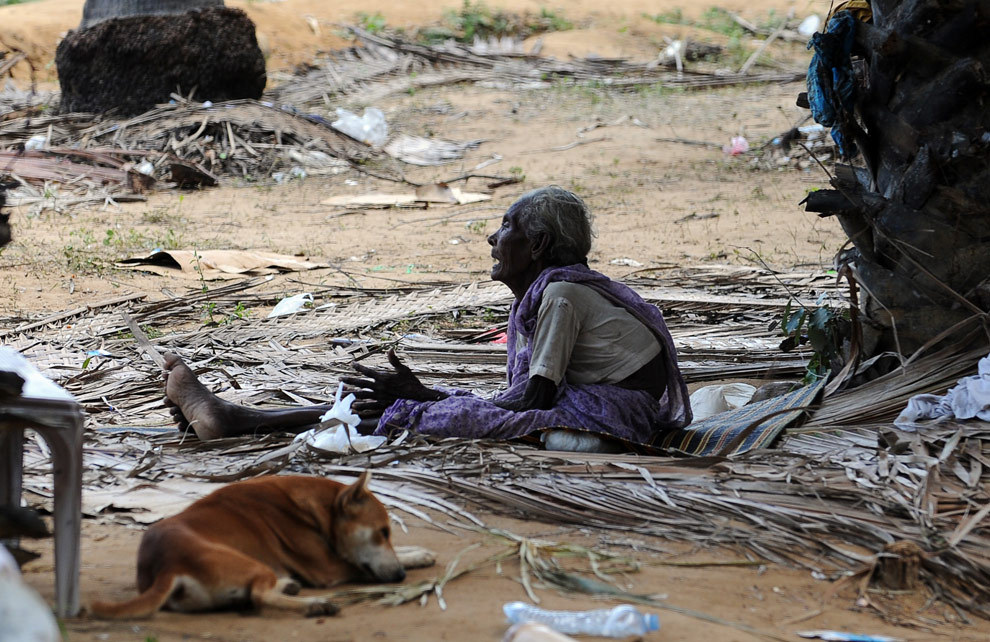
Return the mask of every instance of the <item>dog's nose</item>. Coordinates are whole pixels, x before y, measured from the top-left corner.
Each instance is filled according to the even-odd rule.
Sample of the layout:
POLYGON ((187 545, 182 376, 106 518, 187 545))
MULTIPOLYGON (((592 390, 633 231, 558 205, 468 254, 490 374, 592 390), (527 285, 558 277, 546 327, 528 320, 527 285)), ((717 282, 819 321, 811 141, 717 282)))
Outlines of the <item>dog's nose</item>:
POLYGON ((405 579, 406 575, 405 569, 400 567, 395 574, 395 578, 392 580, 396 582, 401 582, 405 579))

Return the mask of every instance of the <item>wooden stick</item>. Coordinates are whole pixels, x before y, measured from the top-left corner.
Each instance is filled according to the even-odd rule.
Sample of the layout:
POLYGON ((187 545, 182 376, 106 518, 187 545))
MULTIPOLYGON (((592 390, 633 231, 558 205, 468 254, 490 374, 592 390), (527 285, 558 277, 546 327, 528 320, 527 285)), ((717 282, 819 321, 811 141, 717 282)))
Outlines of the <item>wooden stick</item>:
POLYGON ((759 47, 747 60, 740 69, 739 74, 747 74, 758 58, 775 39, 780 36, 784 30, 783 26, 779 27, 766 38, 759 47))
POLYGON ((147 336, 133 318, 125 312, 121 311, 121 316, 132 333, 138 345, 138 349, 148 355, 160 368, 164 369, 165 362, 163 357, 150 341, 147 336))

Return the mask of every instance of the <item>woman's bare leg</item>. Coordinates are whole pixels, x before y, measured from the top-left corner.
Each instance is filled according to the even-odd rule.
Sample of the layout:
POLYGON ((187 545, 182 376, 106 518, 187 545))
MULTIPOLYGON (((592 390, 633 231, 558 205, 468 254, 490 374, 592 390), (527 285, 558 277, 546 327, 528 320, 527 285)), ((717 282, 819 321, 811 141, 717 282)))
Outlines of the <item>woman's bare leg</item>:
POLYGON ((298 432, 302 428, 319 422, 321 417, 331 406, 325 405, 278 409, 257 409, 237 405, 219 398, 206 388, 187 365, 176 354, 167 354, 165 358, 166 404, 180 429, 192 428, 201 440, 207 440, 240 435, 276 432, 298 432))

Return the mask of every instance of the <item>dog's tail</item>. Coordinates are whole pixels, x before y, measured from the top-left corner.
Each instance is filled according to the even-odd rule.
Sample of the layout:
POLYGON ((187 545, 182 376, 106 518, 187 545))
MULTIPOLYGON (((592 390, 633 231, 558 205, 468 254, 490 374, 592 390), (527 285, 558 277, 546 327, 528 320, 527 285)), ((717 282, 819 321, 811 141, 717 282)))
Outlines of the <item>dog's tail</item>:
POLYGON ((175 590, 180 579, 177 575, 167 573, 158 576, 149 588, 133 599, 117 603, 96 601, 89 605, 89 613, 95 617, 105 619, 129 619, 148 618, 160 609, 166 602, 175 590))

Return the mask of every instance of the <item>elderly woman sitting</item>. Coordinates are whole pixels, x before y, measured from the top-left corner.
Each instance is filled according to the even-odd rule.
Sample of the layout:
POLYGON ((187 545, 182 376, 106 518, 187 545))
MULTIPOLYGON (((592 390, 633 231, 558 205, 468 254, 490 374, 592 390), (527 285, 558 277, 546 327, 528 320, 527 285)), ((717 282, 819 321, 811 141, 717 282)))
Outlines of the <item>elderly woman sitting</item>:
MULTIPOLYGON (((576 448, 561 445, 568 435, 584 434, 591 443, 577 448, 601 450, 600 437, 650 445, 665 430, 682 427, 692 421, 687 389, 677 366, 674 346, 660 311, 627 287, 587 267, 592 235, 588 208, 577 195, 558 187, 546 187, 526 193, 508 209, 498 230, 488 238, 494 260, 491 277, 508 285, 515 297, 509 318, 507 388, 492 401, 462 391, 432 389, 423 385, 391 351, 388 357, 395 371, 386 373, 355 364, 362 377, 343 378, 358 398, 353 407, 379 435, 398 429, 446 437, 511 439, 548 431, 547 447, 576 448)), ((166 401, 181 429, 190 425, 202 439, 239 434, 298 429, 318 421, 326 406, 263 410, 234 405, 211 394, 176 356, 166 358, 166 401)))

